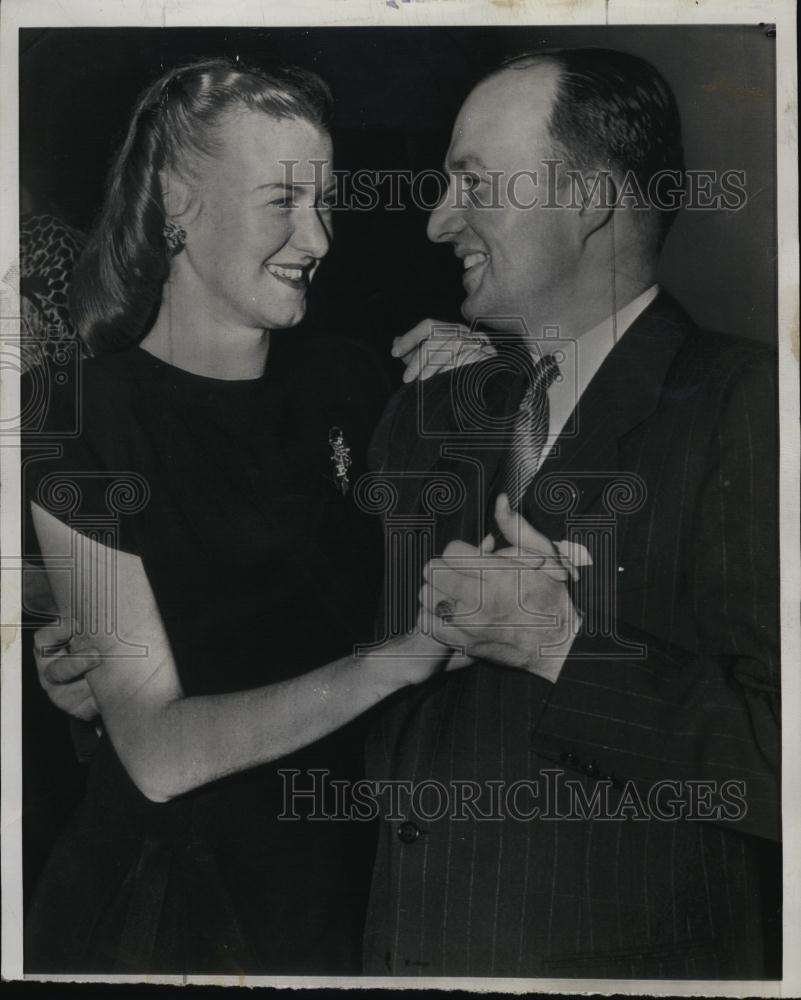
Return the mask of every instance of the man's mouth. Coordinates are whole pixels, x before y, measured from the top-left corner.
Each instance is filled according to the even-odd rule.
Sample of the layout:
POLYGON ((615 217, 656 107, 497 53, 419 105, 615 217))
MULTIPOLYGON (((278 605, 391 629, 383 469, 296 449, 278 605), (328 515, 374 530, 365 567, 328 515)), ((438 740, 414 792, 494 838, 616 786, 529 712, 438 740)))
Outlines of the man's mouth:
POLYGON ((313 269, 313 265, 300 265, 267 263, 265 266, 267 270, 272 276, 293 288, 299 290, 304 289, 308 286, 313 269))
POLYGON ((463 265, 465 272, 480 264, 484 263, 489 259, 489 255, 483 252, 478 251, 467 254, 463 259, 463 265))
POLYGON ((466 286, 474 283, 490 259, 490 254, 480 251, 473 251, 464 255, 462 259, 464 271, 463 276, 463 282, 466 286))

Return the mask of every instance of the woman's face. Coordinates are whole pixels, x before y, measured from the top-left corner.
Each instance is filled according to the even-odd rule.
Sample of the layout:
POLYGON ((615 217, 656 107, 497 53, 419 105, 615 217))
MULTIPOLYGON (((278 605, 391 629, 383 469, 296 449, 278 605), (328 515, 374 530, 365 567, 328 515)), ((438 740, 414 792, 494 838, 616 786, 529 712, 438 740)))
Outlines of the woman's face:
POLYGON ((322 204, 323 195, 332 178, 332 147, 329 135, 306 121, 294 119, 279 120, 262 113, 245 109, 227 115, 220 127, 221 153, 201 161, 189 211, 177 217, 187 232, 185 249, 172 260, 170 282, 187 282, 192 301, 209 311, 222 326, 256 329, 276 329, 297 325, 305 313, 307 290, 318 265, 329 249, 332 236, 330 212, 322 204))

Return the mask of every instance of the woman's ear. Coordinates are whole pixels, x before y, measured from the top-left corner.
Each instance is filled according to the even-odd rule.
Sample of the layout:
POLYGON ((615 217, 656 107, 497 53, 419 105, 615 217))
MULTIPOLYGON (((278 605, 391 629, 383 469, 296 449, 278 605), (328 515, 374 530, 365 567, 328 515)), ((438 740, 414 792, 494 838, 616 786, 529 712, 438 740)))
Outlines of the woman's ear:
POLYGON ((193 221, 199 210, 199 204, 187 183, 173 171, 164 168, 158 172, 166 218, 185 223, 193 221))

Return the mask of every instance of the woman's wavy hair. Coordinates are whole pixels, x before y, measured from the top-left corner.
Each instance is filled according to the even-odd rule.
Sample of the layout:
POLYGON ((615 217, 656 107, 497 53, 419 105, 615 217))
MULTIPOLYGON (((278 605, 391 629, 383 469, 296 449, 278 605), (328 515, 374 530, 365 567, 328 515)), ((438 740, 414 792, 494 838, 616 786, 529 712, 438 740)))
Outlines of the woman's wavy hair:
POLYGON ((105 198, 96 227, 74 273, 70 296, 71 315, 89 352, 95 354, 124 349, 140 341, 155 321, 169 267, 169 257, 164 237, 165 211, 159 173, 165 167, 185 177, 192 175, 191 162, 199 156, 213 155, 220 150, 219 127, 223 114, 236 108, 260 111, 276 119, 302 119, 324 130, 329 125, 333 103, 327 86, 315 73, 291 66, 266 71, 242 65, 227 58, 211 58, 172 68, 146 89, 138 99, 128 130, 110 170, 105 198))

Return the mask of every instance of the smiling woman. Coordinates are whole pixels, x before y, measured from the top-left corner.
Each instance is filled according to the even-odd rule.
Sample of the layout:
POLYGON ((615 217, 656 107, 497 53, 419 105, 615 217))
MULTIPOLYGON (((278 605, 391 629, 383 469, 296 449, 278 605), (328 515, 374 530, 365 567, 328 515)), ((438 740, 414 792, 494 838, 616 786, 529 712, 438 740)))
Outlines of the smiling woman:
POLYGON ((168 215, 187 232, 185 251, 177 256, 164 291, 161 313, 144 346, 165 342, 167 336, 180 343, 186 340, 175 326, 174 317, 186 315, 188 301, 209 318, 202 336, 219 338, 221 326, 241 330, 279 329, 296 325, 305 313, 306 291, 321 259, 328 253, 331 237, 331 220, 321 203, 324 180, 330 175, 332 154, 331 138, 312 123, 298 119, 273 119, 258 111, 244 110, 225 119, 218 128, 221 151, 197 176, 186 179, 174 168, 161 171, 168 215), (288 190, 284 181, 285 165, 292 163, 295 184, 288 190), (324 170, 316 170, 314 163, 325 164, 324 170))
POLYGON ((266 75, 219 59, 172 70, 143 94, 114 167, 101 220, 76 273, 72 299, 79 332, 96 355, 83 364, 79 382, 54 395, 45 426, 28 442, 27 505, 63 622, 37 636, 43 658, 62 679, 84 672, 103 730, 80 809, 57 845, 37 885, 26 926, 26 972, 343 974, 358 971, 362 917, 372 855, 371 829, 364 824, 283 819, 282 770, 323 770, 346 784, 361 773, 361 734, 354 720, 389 694, 427 677, 438 667, 442 646, 418 634, 398 640, 393 659, 353 656, 353 643, 370 638, 380 578, 380 527, 358 508, 347 485, 365 470, 366 442, 383 403, 383 379, 364 349, 331 340, 299 347, 277 329, 295 326, 305 313, 307 288, 329 247, 332 225, 322 201, 331 161, 328 88, 312 74, 288 69, 266 75), (61 457, 42 457, 42 434, 65 441, 61 457), (80 434, 64 437, 78 398, 80 434), (65 551, 73 558, 69 586, 61 569, 65 551))

